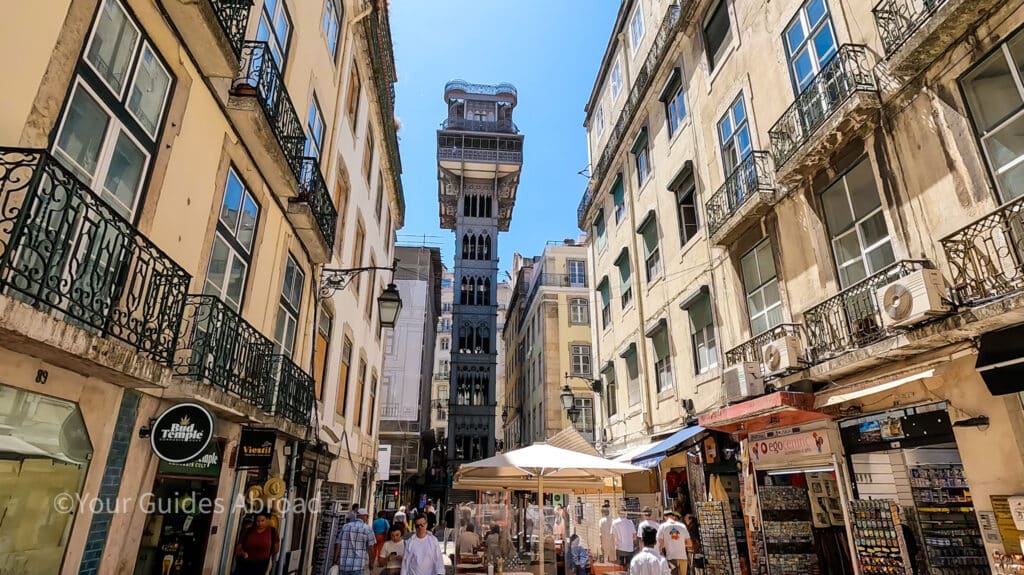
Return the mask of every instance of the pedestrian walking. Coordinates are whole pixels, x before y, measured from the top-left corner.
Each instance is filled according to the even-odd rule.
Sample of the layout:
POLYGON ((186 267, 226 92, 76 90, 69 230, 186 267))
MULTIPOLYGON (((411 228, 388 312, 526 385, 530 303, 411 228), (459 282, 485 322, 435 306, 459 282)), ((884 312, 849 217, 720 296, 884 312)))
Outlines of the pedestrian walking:
POLYGON ((680 523, 678 513, 673 510, 665 510, 664 515, 665 520, 661 525, 657 533, 658 548, 662 550, 664 556, 669 562, 673 575, 686 575, 688 571, 688 558, 687 549, 690 545, 690 533, 684 524, 680 523))
POLYGON ((450 537, 454 541, 453 533, 456 526, 455 523, 455 506, 449 503, 444 514, 444 525, 443 542, 446 544, 450 537))
POLYGON ((405 553, 405 542, 402 538, 402 529, 397 527, 392 527, 389 531, 389 540, 385 541, 378 554, 378 561, 384 575, 400 575, 402 564, 405 553))
POLYGON ((645 527, 641 534, 643 547, 632 559, 629 564, 629 575, 671 575, 671 570, 667 560, 659 554, 655 548, 657 541, 657 532, 649 527, 645 527))
POLYGON ((633 523, 627 516, 627 510, 624 506, 619 509, 619 516, 612 522, 611 531, 615 541, 615 550, 617 562, 624 567, 628 568, 633 557, 636 552, 636 548, 637 532, 636 527, 633 523))
POLYGON ((370 565, 370 558, 376 542, 372 528, 367 524, 368 514, 366 509, 361 508, 356 511, 356 520, 345 524, 338 533, 334 548, 334 559, 339 568, 339 575, 365 575, 365 571, 370 565))
POLYGON ((391 526, 385 516, 386 512, 382 510, 378 512, 378 515, 371 525, 375 536, 376 545, 372 556, 377 557, 388 536, 391 526))
POLYGON ((253 524, 246 528, 239 537, 235 552, 237 558, 235 575, 264 575, 268 570, 272 557, 276 556, 279 551, 280 543, 276 528, 268 524, 269 516, 265 513, 261 512, 256 514, 253 524))
POLYGON ((582 544, 578 534, 573 534, 570 538, 569 551, 568 555, 572 570, 568 572, 571 575, 588 575, 590 568, 590 559, 589 550, 582 544))
POLYGON ((402 504, 392 518, 392 523, 407 523, 406 507, 402 504))
POLYGON ((437 516, 433 506, 433 502, 428 500, 423 513, 428 522, 428 530, 433 533, 435 530, 437 523, 437 516))
POLYGON ((613 521, 610 516, 610 509, 602 507, 601 512, 602 517, 599 521, 600 547, 600 556, 602 561, 607 562, 611 562, 616 559, 614 534, 612 534, 611 527, 613 521))
POLYGON ((405 554, 403 558, 401 569, 401 575, 445 575, 445 567, 439 543, 434 535, 428 531, 426 518, 420 517, 415 522, 415 535, 405 542, 405 554))
POLYGON ((656 533, 661 525, 653 517, 653 510, 649 507, 644 507, 641 512, 642 520, 637 527, 637 532, 642 533, 643 529, 648 528, 654 529, 656 533))

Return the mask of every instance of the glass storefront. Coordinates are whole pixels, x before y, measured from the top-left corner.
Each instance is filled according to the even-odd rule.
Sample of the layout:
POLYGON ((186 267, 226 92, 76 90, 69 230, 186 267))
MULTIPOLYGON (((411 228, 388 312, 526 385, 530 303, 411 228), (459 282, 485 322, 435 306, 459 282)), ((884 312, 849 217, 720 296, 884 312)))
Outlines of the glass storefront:
POLYGON ((84 482, 92 452, 92 446, 79 407, 74 403, 0 384, 0 573, 12 575, 51 575, 60 571, 69 534, 74 518, 75 502, 84 482))

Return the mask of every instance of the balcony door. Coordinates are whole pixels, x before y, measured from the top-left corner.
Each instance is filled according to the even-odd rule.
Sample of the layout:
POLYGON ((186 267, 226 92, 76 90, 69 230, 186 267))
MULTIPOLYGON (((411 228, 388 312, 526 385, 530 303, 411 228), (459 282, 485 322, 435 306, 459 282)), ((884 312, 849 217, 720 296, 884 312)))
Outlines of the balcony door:
POLYGON ((568 260, 567 263, 568 279, 569 287, 586 287, 586 264, 585 260, 568 260))

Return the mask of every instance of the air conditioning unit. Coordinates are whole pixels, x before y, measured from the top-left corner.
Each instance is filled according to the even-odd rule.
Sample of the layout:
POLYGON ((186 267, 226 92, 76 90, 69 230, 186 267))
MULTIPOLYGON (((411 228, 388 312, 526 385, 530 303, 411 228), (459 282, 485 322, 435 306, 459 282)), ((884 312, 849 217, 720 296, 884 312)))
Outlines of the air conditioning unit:
POLYGON ((893 327, 911 325, 925 320, 932 316, 946 313, 951 308, 942 300, 947 291, 943 277, 938 270, 924 269, 912 273, 880 288, 875 293, 880 308, 884 327, 893 327))
POLYGON ((732 403, 764 394, 764 386, 761 365, 756 362, 742 362, 731 366, 723 372, 722 379, 727 402, 732 403))
POLYGON ((764 372, 772 374, 800 368, 803 357, 803 350, 800 338, 794 335, 785 335, 763 346, 761 351, 764 364, 764 372))

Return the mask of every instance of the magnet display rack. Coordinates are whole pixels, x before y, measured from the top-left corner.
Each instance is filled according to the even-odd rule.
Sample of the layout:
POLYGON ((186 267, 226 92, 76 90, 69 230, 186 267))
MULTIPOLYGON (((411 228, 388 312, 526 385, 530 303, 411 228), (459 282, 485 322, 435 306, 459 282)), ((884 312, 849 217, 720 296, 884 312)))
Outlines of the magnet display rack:
POLYGON ((900 525, 897 502, 888 500, 856 500, 849 503, 855 543, 861 573, 866 575, 871 574, 894 574, 911 575, 910 561, 900 525))
POLYGON ((731 517, 727 505, 720 501, 705 501, 695 503, 700 529, 700 535, 705 561, 705 575, 733 575, 740 571, 740 564, 731 517))
POLYGON ((930 572, 935 575, 984 575, 990 573, 989 564, 977 522, 969 487, 964 477, 963 466, 957 463, 909 466, 912 493, 916 505, 923 547, 930 572))
POLYGON ((759 488, 763 531, 767 550, 769 567, 772 575, 819 575, 820 571, 819 560, 815 550, 810 508, 807 490, 799 487, 783 486, 765 486, 759 488))

